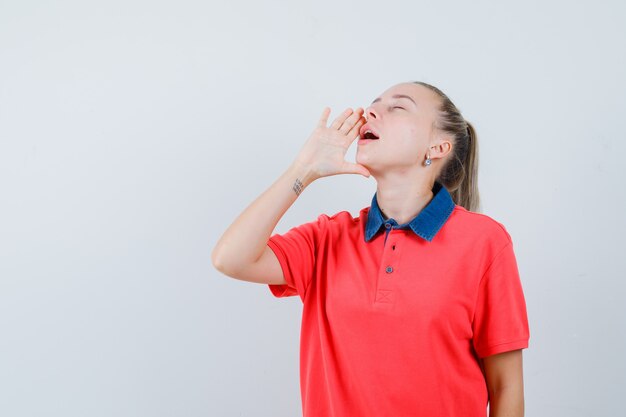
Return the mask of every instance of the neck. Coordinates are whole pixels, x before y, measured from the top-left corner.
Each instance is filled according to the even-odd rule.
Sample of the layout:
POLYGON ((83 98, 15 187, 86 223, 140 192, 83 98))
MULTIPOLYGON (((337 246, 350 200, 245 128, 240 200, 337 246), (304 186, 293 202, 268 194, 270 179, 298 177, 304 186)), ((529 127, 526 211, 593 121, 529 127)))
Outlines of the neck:
POLYGON ((406 223, 410 221, 419 214, 424 207, 431 201, 434 195, 432 191, 433 182, 427 178, 423 178, 416 180, 406 181, 406 178, 401 181, 392 181, 388 178, 377 179, 377 192, 376 196, 377 202, 385 220, 392 218, 400 224, 406 223))

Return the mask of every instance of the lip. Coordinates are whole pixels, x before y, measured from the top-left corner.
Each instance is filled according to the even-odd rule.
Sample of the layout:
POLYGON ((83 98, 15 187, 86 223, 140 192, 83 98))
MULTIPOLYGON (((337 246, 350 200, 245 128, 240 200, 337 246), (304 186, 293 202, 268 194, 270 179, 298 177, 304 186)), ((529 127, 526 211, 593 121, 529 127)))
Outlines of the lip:
POLYGON ((373 132, 379 139, 380 137, 380 135, 377 128, 374 128, 369 122, 367 123, 366 123, 360 128, 359 133, 361 140, 364 140, 362 139, 366 131, 369 130, 373 132))
POLYGON ((375 142, 379 140, 369 139, 359 139, 357 143, 357 145, 362 145, 366 144, 370 142, 375 142))

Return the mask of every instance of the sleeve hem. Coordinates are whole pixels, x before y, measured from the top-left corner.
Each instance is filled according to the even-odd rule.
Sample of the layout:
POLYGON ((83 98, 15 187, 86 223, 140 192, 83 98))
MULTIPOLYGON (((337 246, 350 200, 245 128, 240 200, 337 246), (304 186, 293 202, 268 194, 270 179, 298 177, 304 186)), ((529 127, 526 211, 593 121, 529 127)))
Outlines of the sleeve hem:
POLYGON ((496 354, 521 349, 528 348, 529 344, 529 338, 524 338, 509 342, 507 342, 491 345, 485 348, 480 348, 476 349, 477 352, 480 358, 482 358, 496 354))
POLYGON ((289 270, 287 260, 285 254, 277 243, 273 241, 274 237, 272 237, 268 240, 267 245, 275 254, 281 266, 287 284, 267 284, 269 289, 274 296, 278 298, 298 295, 297 289, 290 284, 294 281, 293 280, 289 270))

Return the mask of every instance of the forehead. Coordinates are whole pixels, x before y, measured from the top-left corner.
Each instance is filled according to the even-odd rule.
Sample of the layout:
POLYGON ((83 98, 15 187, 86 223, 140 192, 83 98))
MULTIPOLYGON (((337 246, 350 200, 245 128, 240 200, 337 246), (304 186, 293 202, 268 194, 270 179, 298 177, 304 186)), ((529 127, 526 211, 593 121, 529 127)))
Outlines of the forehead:
POLYGON ((434 108, 438 100, 438 98, 435 92, 424 86, 418 84, 408 83, 402 83, 393 86, 383 92, 380 96, 383 100, 390 99, 397 94, 403 94, 412 97, 418 106, 425 108, 434 108))

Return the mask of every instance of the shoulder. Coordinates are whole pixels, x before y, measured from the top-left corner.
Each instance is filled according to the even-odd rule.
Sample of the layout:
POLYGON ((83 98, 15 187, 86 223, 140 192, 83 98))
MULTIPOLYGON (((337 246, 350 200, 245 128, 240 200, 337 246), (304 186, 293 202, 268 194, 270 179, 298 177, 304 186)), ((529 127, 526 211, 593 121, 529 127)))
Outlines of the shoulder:
POLYGON ((356 231, 360 230, 363 220, 363 209, 358 216, 353 216, 351 212, 346 210, 342 210, 331 214, 323 213, 318 215, 317 219, 314 222, 321 232, 322 231, 329 236, 337 237, 337 236, 349 231, 356 231))
POLYGON ((459 205, 456 204, 450 217, 451 222, 455 227, 460 229, 467 233, 488 241, 493 244, 502 246, 512 242, 511 236, 504 224, 487 214, 470 211, 459 205))
POLYGON ((334 227, 347 228, 357 226, 361 223, 362 216, 355 216, 349 211, 345 210, 341 210, 333 214, 322 214, 318 216, 318 220, 327 223, 330 227, 334 227))

